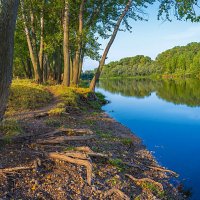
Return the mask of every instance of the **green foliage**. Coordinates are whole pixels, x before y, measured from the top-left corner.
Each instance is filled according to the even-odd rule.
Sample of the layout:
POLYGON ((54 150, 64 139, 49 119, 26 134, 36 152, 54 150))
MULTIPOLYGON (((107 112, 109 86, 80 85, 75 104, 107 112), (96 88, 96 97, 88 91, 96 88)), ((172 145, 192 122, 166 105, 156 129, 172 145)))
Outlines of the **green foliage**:
POLYGON ((52 95, 47 91, 46 87, 39 85, 38 85, 34 83, 29 80, 14 80, 11 87, 10 91, 10 95, 8 105, 8 112, 12 113, 13 112, 23 110, 34 110, 34 109, 42 107, 48 104, 52 99, 52 95))
POLYGON ((162 53, 157 56, 155 63, 155 67, 156 67, 158 72, 162 74, 173 74, 176 76, 194 74, 200 73, 200 58, 199 60, 200 52, 200 43, 191 43, 186 46, 175 47, 162 53))
POLYGON ((0 132, 3 133, 3 137, 4 141, 9 142, 13 139, 12 138, 23 133, 23 131, 18 121, 17 121, 13 119, 5 119, 7 120, 3 120, 0 124, 0 132))
POLYGON ((199 22, 200 18, 198 11, 199 7, 198 3, 200 3, 196 0, 159 0, 160 4, 159 8, 158 19, 162 18, 161 19, 163 20, 166 19, 170 21, 171 21, 172 16, 171 15, 175 16, 178 20, 189 20, 193 22, 199 22))
POLYGON ((200 43, 191 43, 186 46, 181 46, 175 47, 166 51, 162 53, 157 56, 155 62, 148 57, 142 56, 138 56, 127 58, 121 59, 120 61, 112 62, 106 65, 105 66, 102 72, 101 78, 133 77, 144 77, 149 76, 154 77, 163 75, 169 77, 173 76, 174 77, 187 76, 187 77, 191 76, 200 77, 200 43))
POLYGON ((138 55, 138 56, 127 58, 121 59, 120 61, 112 62, 107 65, 104 66, 101 76, 101 78, 120 77, 125 77, 142 76, 147 75, 151 73, 151 69, 150 67, 153 63, 153 62, 150 57, 147 57, 138 55))

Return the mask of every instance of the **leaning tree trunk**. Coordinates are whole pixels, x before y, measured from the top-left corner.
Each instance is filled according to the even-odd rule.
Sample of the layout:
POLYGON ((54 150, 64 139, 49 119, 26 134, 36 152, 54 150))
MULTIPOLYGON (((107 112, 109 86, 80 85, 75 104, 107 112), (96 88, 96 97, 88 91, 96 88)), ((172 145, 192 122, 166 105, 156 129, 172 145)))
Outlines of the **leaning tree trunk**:
POLYGON ((106 58, 111 47, 116 37, 121 23, 124 18, 129 10, 131 6, 132 2, 132 0, 129 0, 124 10, 120 16, 116 24, 112 35, 108 44, 107 45, 107 46, 100 61, 99 66, 97 69, 97 71, 90 84, 90 88, 93 92, 95 89, 95 88, 97 81, 98 81, 102 71, 103 67, 105 63, 106 58))
POLYGON ((16 21, 17 12, 19 1, 17 0, 0 0, 0 121, 2 120, 5 112, 8 99, 9 88, 11 83, 12 77, 13 56, 14 42, 14 33, 16 21))

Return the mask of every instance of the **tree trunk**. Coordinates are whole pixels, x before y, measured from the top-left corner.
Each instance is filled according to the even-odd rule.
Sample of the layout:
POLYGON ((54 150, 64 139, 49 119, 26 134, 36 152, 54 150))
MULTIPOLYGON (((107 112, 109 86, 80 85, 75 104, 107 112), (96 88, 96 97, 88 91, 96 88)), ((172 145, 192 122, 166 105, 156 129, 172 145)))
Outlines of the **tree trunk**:
POLYGON ((63 85, 68 86, 70 86, 70 62, 69 45, 69 4, 68 0, 65 0, 65 8, 63 22, 64 39, 63 40, 63 48, 64 64, 64 68, 63 81, 63 85))
POLYGON ((116 37, 119 30, 120 25, 123 19, 126 15, 130 8, 132 3, 132 0, 129 0, 124 10, 120 16, 116 24, 112 35, 108 44, 107 45, 107 46, 100 61, 99 66, 96 73, 95 74, 95 75, 92 80, 90 84, 90 88, 93 92, 95 89, 95 88, 97 81, 98 81, 102 71, 104 64, 105 66, 105 61, 109 51, 116 37))
POLYGON ((43 79, 44 83, 47 83, 48 77, 48 73, 49 63, 48 56, 46 55, 42 56, 44 57, 43 60, 43 79))
POLYGON ((8 99, 9 89, 11 83, 12 77, 13 56, 14 42, 14 34, 18 7, 19 1, 17 0, 1 0, 0 3, 0 121, 2 120, 5 112, 8 99))
POLYGON ((70 61, 70 81, 73 82, 73 58, 71 58, 70 61))
MULTIPOLYGON (((41 30, 40 39, 40 47, 39 56, 39 60, 40 68, 43 73, 45 73, 44 64, 44 9, 42 8, 40 20, 40 26, 41 30)), ((46 75, 43 74, 43 79, 46 75)))
POLYGON ((74 85, 78 85, 79 75, 80 58, 81 50, 82 46, 82 42, 83 26, 83 13, 85 2, 87 0, 82 0, 80 7, 79 18, 79 25, 78 38, 77 43, 78 41, 77 49, 75 55, 74 67, 73 74, 73 83, 74 85))
POLYGON ((59 47, 59 49, 57 53, 56 61, 57 65, 57 83, 60 84, 62 83, 62 77, 61 79, 62 75, 62 54, 61 50, 62 52, 61 47, 59 47))

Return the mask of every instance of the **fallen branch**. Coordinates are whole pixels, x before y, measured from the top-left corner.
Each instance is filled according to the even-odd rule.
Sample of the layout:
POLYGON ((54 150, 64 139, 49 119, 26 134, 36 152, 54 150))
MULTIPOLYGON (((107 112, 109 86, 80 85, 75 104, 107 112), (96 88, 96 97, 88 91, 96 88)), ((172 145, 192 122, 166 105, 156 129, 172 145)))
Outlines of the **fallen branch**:
POLYGON ((144 178, 138 179, 132 176, 133 175, 126 174, 124 175, 128 177, 138 185, 140 186, 142 183, 147 183, 145 182, 151 183, 159 188, 159 190, 163 191, 163 187, 161 183, 155 181, 149 178, 144 178))
POLYGON ((64 161, 75 164, 79 165, 84 166, 86 167, 87 175, 87 181, 89 185, 91 185, 92 179, 92 163, 91 165, 90 161, 86 160, 82 160, 77 158, 72 158, 68 156, 64 155, 66 154, 53 153, 49 153, 48 156, 49 157, 52 159, 55 159, 64 161))
POLYGON ((120 190, 115 188, 113 188, 111 189, 107 191, 106 191, 104 195, 105 195, 105 198, 114 194, 118 195, 119 196, 121 200, 130 200, 130 198, 124 193, 120 190))

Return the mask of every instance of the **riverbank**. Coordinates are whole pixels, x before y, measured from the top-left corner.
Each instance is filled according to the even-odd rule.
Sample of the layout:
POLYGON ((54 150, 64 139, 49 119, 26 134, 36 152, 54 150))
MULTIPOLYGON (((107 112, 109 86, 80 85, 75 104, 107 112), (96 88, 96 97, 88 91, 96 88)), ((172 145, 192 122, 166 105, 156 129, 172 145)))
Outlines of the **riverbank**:
POLYGON ((0 199, 117 199, 183 199, 174 187, 169 184, 169 178, 176 174, 159 166, 151 154, 142 144, 139 138, 134 135, 131 131, 117 122, 99 109, 100 101, 93 95, 86 94, 84 88, 78 98, 73 98, 78 101, 76 106, 70 98, 71 104, 66 106, 66 98, 69 102, 69 95, 64 97, 63 91, 58 93, 58 88, 50 89, 54 96, 50 103, 45 106, 32 111, 22 111, 8 114, 7 120, 11 125, 7 126, 7 130, 14 126, 17 133, 7 141, 1 134, 0 169, 0 199))

